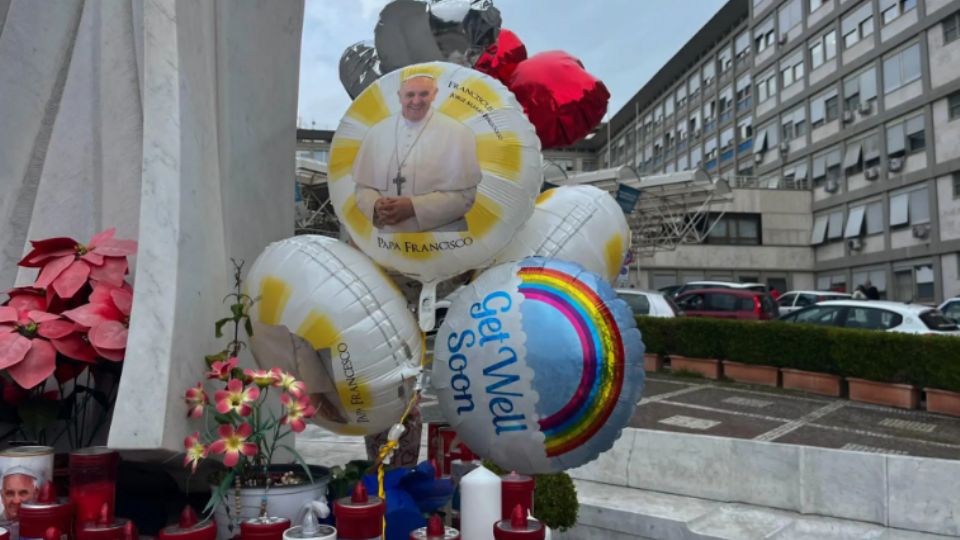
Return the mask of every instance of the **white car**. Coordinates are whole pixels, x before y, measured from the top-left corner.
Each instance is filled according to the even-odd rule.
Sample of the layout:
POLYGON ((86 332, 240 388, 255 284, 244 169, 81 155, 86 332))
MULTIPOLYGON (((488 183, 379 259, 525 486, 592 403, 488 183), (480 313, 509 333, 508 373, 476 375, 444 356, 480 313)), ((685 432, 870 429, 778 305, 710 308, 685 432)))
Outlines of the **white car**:
POLYGON ((633 311, 634 315, 641 315, 659 317, 675 317, 682 314, 679 308, 674 303, 672 299, 659 292, 633 289, 617 289, 616 291, 619 297, 629 305, 633 311))
POLYGON ((769 292, 767 286, 760 283, 746 283, 719 281, 693 281, 685 284, 674 292, 672 296, 676 297, 683 293, 691 290, 704 289, 733 289, 748 290, 760 292, 769 292))
POLYGON ((776 300, 779 308, 779 313, 781 316, 823 301, 850 299, 852 295, 845 293, 841 293, 829 291, 811 291, 802 290, 798 291, 790 291, 783 294, 776 300))
POLYGON ((822 302, 780 317, 782 321, 849 328, 866 329, 917 334, 931 334, 960 336, 960 326, 947 318, 938 310, 929 306, 886 301, 852 300, 837 300, 822 302))
POLYGON ((942 304, 937 308, 949 319, 960 324, 960 296, 949 299, 942 304))

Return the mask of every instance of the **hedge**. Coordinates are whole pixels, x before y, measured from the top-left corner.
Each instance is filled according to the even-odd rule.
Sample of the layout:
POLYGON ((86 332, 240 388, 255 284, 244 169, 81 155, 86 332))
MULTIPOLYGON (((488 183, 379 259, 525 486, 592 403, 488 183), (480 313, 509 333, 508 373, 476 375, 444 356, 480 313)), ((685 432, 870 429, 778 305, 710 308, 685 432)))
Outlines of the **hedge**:
POLYGON ((886 382, 903 383, 960 392, 960 338, 951 336, 936 336, 838 328, 773 321, 761 322, 698 318, 670 318, 636 317, 648 353, 728 360, 751 364, 790 368, 886 382))

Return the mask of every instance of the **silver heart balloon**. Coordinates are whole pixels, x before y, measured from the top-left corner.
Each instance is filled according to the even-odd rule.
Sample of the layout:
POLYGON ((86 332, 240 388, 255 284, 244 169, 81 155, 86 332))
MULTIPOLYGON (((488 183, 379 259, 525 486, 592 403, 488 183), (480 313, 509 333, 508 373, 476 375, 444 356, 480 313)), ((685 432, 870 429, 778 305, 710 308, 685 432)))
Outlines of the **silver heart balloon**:
POLYGON ((493 6, 492 0, 434 0, 429 6, 429 23, 431 31, 445 61, 455 63, 472 68, 485 50, 496 42, 502 22, 500 11, 493 6))
POLYGON ((351 99, 355 99, 363 90, 382 75, 380 60, 376 48, 368 41, 362 41, 352 45, 346 49, 340 59, 339 70, 340 80, 351 99))
POLYGON ((431 31, 427 3, 415 0, 395 0, 383 7, 375 31, 376 50, 381 61, 381 70, 385 73, 414 64, 441 60, 444 58, 431 31))

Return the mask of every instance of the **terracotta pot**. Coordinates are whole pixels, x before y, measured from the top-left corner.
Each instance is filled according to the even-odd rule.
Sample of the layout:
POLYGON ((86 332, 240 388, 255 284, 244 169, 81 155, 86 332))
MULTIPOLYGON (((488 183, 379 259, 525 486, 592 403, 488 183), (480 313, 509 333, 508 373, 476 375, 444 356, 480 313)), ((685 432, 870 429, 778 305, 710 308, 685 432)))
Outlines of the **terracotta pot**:
POLYGON ((676 355, 671 355, 671 370, 675 372, 680 370, 698 373, 709 379, 719 379, 722 371, 722 367, 718 359, 708 359, 694 358, 676 355))
POLYGON ((840 397, 842 394, 842 378, 835 375, 785 368, 781 368, 783 389, 792 389, 834 397, 840 397))
POLYGON ((926 411, 956 416, 960 416, 960 393, 937 389, 928 388, 924 388, 926 395, 926 411))
POLYGON ((849 393, 849 399, 869 403, 897 407, 907 409, 917 409, 920 401, 920 390, 911 385, 891 383, 885 383, 854 378, 847 378, 849 393))
POLYGON ((723 370, 724 376, 733 380, 739 382, 777 387, 779 386, 779 369, 775 367, 762 365, 753 365, 730 361, 723 361, 723 370))
POLYGON ((656 354, 644 354, 644 368, 646 372, 656 372, 660 371, 663 367, 663 359, 660 355, 656 354))

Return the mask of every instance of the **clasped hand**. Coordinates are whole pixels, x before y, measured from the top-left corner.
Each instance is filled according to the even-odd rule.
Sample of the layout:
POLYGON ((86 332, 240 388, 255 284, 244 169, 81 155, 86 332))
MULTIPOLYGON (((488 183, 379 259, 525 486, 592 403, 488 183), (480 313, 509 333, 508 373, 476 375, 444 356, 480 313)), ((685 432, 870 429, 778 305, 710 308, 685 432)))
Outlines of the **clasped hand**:
POLYGON ((414 207, 412 201, 409 197, 381 197, 374 203, 374 213, 375 221, 377 226, 390 225, 395 225, 415 216, 414 207))

